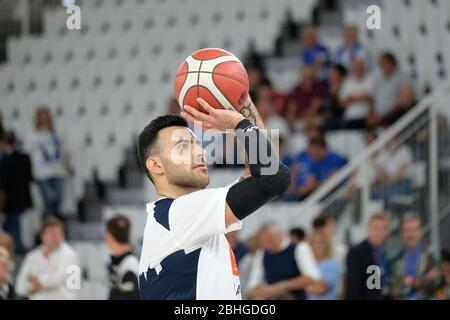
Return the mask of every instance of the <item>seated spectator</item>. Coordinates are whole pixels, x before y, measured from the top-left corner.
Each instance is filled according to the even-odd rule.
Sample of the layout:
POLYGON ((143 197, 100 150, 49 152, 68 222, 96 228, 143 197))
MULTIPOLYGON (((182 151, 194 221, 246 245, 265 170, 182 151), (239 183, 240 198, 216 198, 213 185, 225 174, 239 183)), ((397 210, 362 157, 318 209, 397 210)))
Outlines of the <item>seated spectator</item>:
POLYGON ((339 282, 341 274, 341 266, 332 256, 332 247, 329 238, 325 235, 323 231, 314 231, 314 233, 310 236, 309 243, 312 249, 320 271, 320 273, 325 285, 312 285, 308 287, 306 291, 308 295, 309 300, 338 300, 339 282))
POLYGON ((324 85, 315 78, 315 69, 311 66, 304 66, 302 73, 302 78, 300 82, 288 96, 284 113, 287 121, 291 124, 300 119, 311 119, 318 113, 322 96, 324 92, 324 85))
POLYGON ((138 284, 139 261, 132 251, 132 247, 130 243, 130 222, 128 218, 124 216, 118 215, 107 221, 106 226, 106 234, 105 241, 111 252, 111 260, 108 266, 110 281, 110 287, 109 300, 140 300, 138 284))
POLYGON ((261 118, 265 125, 265 129, 270 130, 270 134, 273 140, 279 137, 287 138, 290 132, 289 125, 284 118, 277 113, 272 101, 265 99, 258 99, 256 103, 257 108, 261 118))
POLYGON ((339 96, 340 100, 340 104, 344 110, 343 120, 344 120, 343 129, 362 129, 366 128, 366 123, 372 107, 372 102, 374 82, 371 75, 367 74, 364 60, 357 58, 352 61, 352 71, 349 77, 347 77, 342 86, 339 96))
POLYGON ((342 86, 347 75, 347 71, 344 66, 338 64, 331 67, 328 73, 328 87, 321 101, 320 112, 324 127, 327 130, 334 130, 338 129, 342 127, 342 122, 343 108, 340 103, 339 97, 342 86))
POLYGON ((323 284, 320 277, 320 272, 310 247, 305 241, 298 244, 290 243, 289 239, 285 236, 278 226, 271 224, 263 227, 260 236, 261 243, 263 249, 257 252, 254 259, 248 285, 250 297, 254 299, 297 299, 302 300, 306 299, 305 287, 319 282, 323 284))
POLYGON ((229 233, 228 234, 227 232, 226 237, 233 251, 236 261, 237 264, 240 265, 239 264, 244 257, 249 253, 249 247, 244 243, 239 240, 239 233, 238 231, 234 231, 229 233))
POLYGON ((180 115, 180 113, 181 109, 177 100, 175 97, 173 97, 169 99, 167 103, 167 111, 166 111, 168 115, 180 115))
POLYGON ((322 233, 329 241, 331 246, 331 258, 338 262, 342 266, 341 270, 345 268, 345 259, 348 252, 348 247, 343 242, 336 238, 336 220, 333 216, 329 215, 321 215, 314 219, 313 223, 313 227, 314 231, 318 231, 322 233))
POLYGON ((256 104, 261 100, 271 101, 276 112, 276 113, 281 114, 284 106, 286 102, 286 95, 276 91, 274 89, 271 82, 267 79, 263 79, 259 85, 256 92, 256 100, 254 101, 256 104))
POLYGON ((389 219, 387 215, 383 213, 379 213, 372 216, 369 220, 367 230, 367 237, 364 241, 350 249, 347 256, 346 265, 346 269, 345 300, 378 300, 386 296, 388 289, 388 278, 389 274, 387 258, 383 246, 388 236, 389 228, 389 219), (368 273, 369 267, 376 266, 380 269, 380 277, 377 279, 377 273, 368 273), (376 275, 374 279, 369 279, 369 277, 376 275), (372 286, 369 288, 368 284, 369 282, 372 286))
POLYGON ((258 89, 263 82, 265 81, 265 77, 263 69, 260 66, 256 65, 250 65, 246 67, 247 72, 249 81, 249 93, 252 100, 252 101, 256 101, 257 99, 257 93, 258 89))
POLYGON ((448 249, 444 249, 441 253, 440 273, 441 279, 440 278, 440 283, 436 291, 434 296, 436 299, 445 300, 450 300, 450 250, 448 249))
POLYGON ((302 200, 317 189, 320 185, 328 179, 346 164, 347 160, 338 154, 328 149, 325 139, 322 135, 316 135, 311 138, 309 143, 308 150, 299 154, 293 161, 292 170, 291 174, 295 175, 294 179, 295 189, 288 193, 286 200, 302 200))
POLYGON ((21 237, 21 232, 20 217, 28 208, 32 207, 32 202, 30 190, 30 185, 32 181, 32 177, 31 162, 29 156, 17 150, 15 136, 12 132, 8 132, 3 135, 3 139, 0 143, 0 149, 4 151, 5 157, 0 163, 0 191, 4 196, 5 200, 4 207, 0 208, 5 214, 6 218, 3 225, 3 229, 12 235, 15 241, 16 253, 23 256, 25 252, 21 237))
POLYGON ((76 293, 74 289, 68 287, 67 283, 71 273, 68 273, 69 267, 79 266, 77 254, 65 241, 64 236, 64 226, 61 221, 54 217, 50 217, 45 220, 42 228, 41 235, 42 244, 38 247, 27 254, 18 274, 16 282, 16 293, 18 296, 25 297, 31 300, 71 300, 76 299, 76 293))
POLYGON ((301 55, 301 60, 304 66, 312 66, 318 79, 324 80, 326 76, 330 63, 330 56, 329 51, 324 44, 320 43, 318 37, 315 27, 311 26, 308 26, 303 29, 301 33, 301 37, 303 48, 301 55))
POLYGON ((381 124, 387 126, 389 126, 393 124, 414 107, 417 103, 414 86, 409 84, 405 84, 400 86, 397 93, 396 102, 392 110, 388 112, 385 116, 382 117, 381 124))
POLYGON ((391 264, 390 294, 393 299, 421 299, 425 298, 423 290, 434 280, 426 275, 434 265, 431 264, 430 253, 426 251, 422 242, 422 228, 420 220, 417 216, 408 216, 403 219, 401 230, 401 234, 403 242, 403 247, 400 253, 391 264))
POLYGON ((361 59, 367 59, 366 53, 364 47, 358 38, 358 29, 354 26, 344 26, 342 33, 343 43, 339 46, 336 52, 334 60, 336 64, 337 63, 341 64, 348 69, 350 69, 354 60, 358 58, 361 59))
POLYGON ((11 259, 10 255, 7 249, 1 246, 0 247, 0 300, 14 300, 14 289, 9 277, 9 267, 11 259))
POLYGON ((374 101, 374 108, 369 120, 369 124, 372 126, 379 126, 382 120, 388 113, 392 111, 395 105, 398 89, 399 91, 400 86, 407 84, 411 84, 409 77, 400 71, 398 65, 396 57, 392 53, 386 52, 381 54, 378 61, 380 72, 375 79, 375 84, 373 93, 374 101))
POLYGON ((380 151, 375 160, 375 168, 374 181, 372 182, 373 190, 373 197, 376 199, 383 199, 387 205, 391 196, 395 194, 407 194, 411 191, 412 185, 411 173, 410 169, 413 162, 413 156, 409 147, 404 144, 398 145, 397 139, 392 139, 385 148, 380 151))
POLYGON ((289 233, 290 235, 290 239, 291 243, 297 244, 305 240, 305 235, 306 237, 305 231, 301 228, 298 227, 298 228, 291 229, 289 233))

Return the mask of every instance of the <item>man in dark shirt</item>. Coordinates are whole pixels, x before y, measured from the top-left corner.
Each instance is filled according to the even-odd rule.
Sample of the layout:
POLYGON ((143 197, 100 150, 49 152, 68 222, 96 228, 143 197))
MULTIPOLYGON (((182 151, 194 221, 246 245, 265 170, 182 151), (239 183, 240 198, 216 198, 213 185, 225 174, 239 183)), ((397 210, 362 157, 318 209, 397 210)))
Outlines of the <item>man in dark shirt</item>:
POLYGON ((4 154, 4 158, 0 163, 0 190, 2 207, 0 210, 4 212, 6 216, 5 221, 3 225, 3 229, 12 235, 16 244, 16 253, 20 255, 24 254, 25 252, 21 239, 20 222, 20 216, 24 211, 32 206, 30 190, 30 184, 32 180, 31 162, 29 156, 16 150, 16 141, 14 133, 10 132, 6 132, 1 140, 0 147, 4 154))
POLYGON ((347 256, 346 292, 345 297, 346 300, 378 300, 383 298, 387 295, 388 289, 388 264, 386 255, 383 246, 389 234, 389 217, 384 213, 376 213, 369 219, 367 231, 367 237, 364 241, 350 249, 347 256), (379 272, 374 273, 374 270, 379 270, 379 272))
POLYGON ((118 215, 108 221, 106 225, 107 231, 105 240, 112 253, 111 261, 108 267, 110 278, 110 282, 111 288, 109 298, 111 300, 139 300, 138 277, 139 262, 135 255, 132 252, 130 241, 130 221, 124 216, 118 215))

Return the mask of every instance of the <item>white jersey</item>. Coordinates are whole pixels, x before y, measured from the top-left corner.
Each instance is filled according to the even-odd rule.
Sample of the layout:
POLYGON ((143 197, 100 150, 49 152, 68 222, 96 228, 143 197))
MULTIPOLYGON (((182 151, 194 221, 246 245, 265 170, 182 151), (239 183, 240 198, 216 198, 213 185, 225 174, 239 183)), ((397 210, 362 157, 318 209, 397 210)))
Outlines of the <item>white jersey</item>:
POLYGON ((222 188, 201 190, 175 199, 163 198, 155 202, 147 204, 147 220, 145 228, 139 270, 139 286, 141 299, 190 300, 214 300, 218 299, 229 300, 241 299, 241 289, 238 271, 232 250, 225 237, 226 233, 241 229, 242 222, 226 227, 225 216, 226 197, 230 186, 222 188))

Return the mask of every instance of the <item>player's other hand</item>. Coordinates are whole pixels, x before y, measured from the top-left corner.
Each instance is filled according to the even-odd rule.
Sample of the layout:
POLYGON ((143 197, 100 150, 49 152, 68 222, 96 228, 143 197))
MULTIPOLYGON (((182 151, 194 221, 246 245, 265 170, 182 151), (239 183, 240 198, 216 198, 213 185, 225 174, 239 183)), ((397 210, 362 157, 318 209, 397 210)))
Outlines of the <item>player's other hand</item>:
POLYGON ((234 110, 216 109, 209 105, 207 102, 200 98, 198 98, 197 101, 203 108, 207 113, 203 113, 192 107, 187 105, 184 106, 184 110, 181 112, 181 116, 187 120, 191 122, 200 122, 202 126, 203 130, 217 130, 222 132, 230 129, 234 130, 239 122, 244 119, 244 116, 238 112, 234 110))

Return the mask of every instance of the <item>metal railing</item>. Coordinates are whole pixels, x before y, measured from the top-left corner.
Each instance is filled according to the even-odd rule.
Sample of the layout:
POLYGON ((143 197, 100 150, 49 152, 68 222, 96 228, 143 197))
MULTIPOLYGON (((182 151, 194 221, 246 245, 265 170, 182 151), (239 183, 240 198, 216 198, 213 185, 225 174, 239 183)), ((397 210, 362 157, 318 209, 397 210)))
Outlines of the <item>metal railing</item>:
POLYGON ((341 223, 340 227, 348 231, 350 242, 359 241, 363 236, 367 220, 372 213, 379 211, 388 211, 393 218, 392 231, 397 230, 402 217, 405 213, 413 213, 421 216, 425 229, 430 232, 430 241, 433 249, 439 249, 440 245, 439 223, 442 218, 450 212, 450 137, 448 123, 450 116, 450 82, 440 86, 431 94, 426 97, 392 126, 383 132, 379 132, 379 137, 369 144, 363 152, 324 184, 302 203, 302 215, 298 219, 311 221, 317 214, 324 213, 336 216, 341 223))

